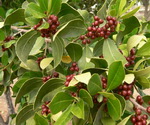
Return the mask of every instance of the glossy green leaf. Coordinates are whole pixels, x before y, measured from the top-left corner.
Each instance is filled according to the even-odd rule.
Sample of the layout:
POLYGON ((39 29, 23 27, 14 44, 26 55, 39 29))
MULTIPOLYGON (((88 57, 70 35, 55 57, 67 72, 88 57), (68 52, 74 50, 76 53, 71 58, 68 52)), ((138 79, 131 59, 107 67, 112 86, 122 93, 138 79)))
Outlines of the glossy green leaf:
POLYGON ((40 64, 41 69, 44 69, 50 65, 50 64, 53 60, 53 58, 44 58, 40 63, 40 64))
POLYGON ((114 100, 116 99, 115 95, 113 93, 103 92, 97 92, 107 98, 114 100))
POLYGON ((101 7, 99 11, 98 9, 97 15, 99 18, 104 19, 105 19, 106 15, 107 7, 107 0, 106 0, 102 7, 101 7))
POLYGON ((47 5, 49 6, 48 10, 49 8, 48 12, 49 10, 50 14, 52 14, 56 15, 60 12, 62 0, 50 0, 49 3, 51 5, 47 5))
POLYGON ((67 51, 72 60, 73 61, 77 62, 82 56, 82 49, 81 45, 80 45, 76 43, 71 43, 67 45, 66 48, 67 51))
POLYGON ((119 51, 117 47, 114 42, 110 39, 106 39, 104 42, 103 47, 103 55, 107 62, 108 62, 108 66, 109 65, 115 61, 122 61, 123 65, 127 63, 126 59, 125 58, 119 51))
POLYGON ((139 56, 150 56, 150 51, 149 46, 150 48, 150 42, 145 43, 137 52, 136 55, 139 56))
POLYGON ((8 16, 7 17, 5 20, 4 25, 11 25, 18 22, 25 22, 25 20, 24 9, 20 9, 22 8, 16 10, 8 16))
POLYGON ((38 30, 47 29, 48 29, 50 25, 49 24, 48 22, 43 22, 41 26, 38 27, 38 30))
POLYGON ((93 74, 89 81, 87 88, 90 94, 93 95, 97 94, 98 92, 102 90, 102 84, 100 78, 101 77, 97 74, 93 74))
POLYGON ((137 79, 140 85, 145 89, 148 88, 146 89, 150 88, 150 82, 149 78, 147 78, 144 76, 139 76, 137 79))
POLYGON ((122 114, 122 109, 120 101, 116 98, 117 99, 112 99, 108 98, 107 104, 108 110, 108 112, 112 119, 115 120, 115 121, 120 119, 122 114))
POLYGON ((61 79, 53 79, 55 78, 48 80, 47 82, 42 85, 37 94, 34 105, 34 109, 38 108, 38 106, 41 106, 43 97, 47 94, 58 88, 63 85, 65 81, 61 79))
POLYGON ((125 0, 120 0, 120 2, 118 12, 119 17, 120 16, 125 6, 127 1, 125 0))
POLYGON ((150 95, 146 95, 141 98, 145 101, 144 102, 148 104, 150 99, 150 95))
POLYGON ((140 8, 141 7, 138 7, 134 9, 121 17, 121 19, 125 19, 130 17, 134 15, 140 8))
POLYGON ((31 14, 36 18, 42 18, 46 16, 44 13, 44 12, 38 5, 34 3, 30 3, 28 6, 28 12, 29 10, 31 14))
POLYGON ((143 35, 134 35, 132 36, 128 39, 127 44, 128 54, 132 48, 137 46, 141 41, 141 40, 145 40, 146 42, 146 37, 143 35))
POLYGON ((93 105, 93 101, 91 95, 88 93, 89 92, 83 89, 82 88, 79 92, 79 96, 82 100, 83 98, 83 102, 84 101, 88 104, 89 104, 92 109, 93 105))
POLYGON ((150 72, 150 66, 148 67, 147 67, 144 69, 139 70, 134 72, 134 73, 137 78, 142 76, 147 77, 149 76, 150 72))
POLYGON ((72 109, 72 105, 70 105, 62 114, 54 124, 55 125, 66 125, 73 117, 72 112, 71 114, 72 109))
POLYGON ((120 120, 122 121, 117 124, 118 125, 126 125, 127 123, 130 119, 131 115, 129 115, 129 116, 125 118, 122 120, 120 120))
POLYGON ((48 10, 48 0, 37 0, 40 6, 40 7, 44 12, 48 10))
POLYGON ((16 44, 16 53, 19 59, 24 63, 26 63, 26 62, 28 58, 28 56, 33 47, 35 43, 37 38, 39 37, 39 33, 36 32, 38 31, 31 31, 26 33, 21 37, 19 38, 16 44))
POLYGON ((35 55, 39 53, 41 48, 42 48, 42 47, 44 43, 44 38, 42 37, 38 37, 29 55, 35 55))
POLYGON ((105 59, 95 58, 91 58, 91 61, 89 61, 95 64, 95 68, 107 68, 108 66, 108 64, 106 60, 105 59))
POLYGON ((133 31, 133 29, 134 29, 140 26, 139 20, 135 17, 133 16, 129 18, 123 20, 122 24, 125 26, 125 30, 124 31, 120 31, 117 35, 117 37, 116 41, 118 44, 123 42, 122 41, 122 40, 125 35, 133 31), (135 23, 130 23, 133 22, 135 23))
POLYGON ((96 73, 100 75, 101 74, 105 72, 106 71, 108 71, 106 69, 102 68, 88 68, 84 70, 83 69, 83 73, 90 72, 91 74, 95 74, 96 73))
POLYGON ((57 65, 61 62, 63 54, 64 48, 64 44, 62 39, 58 37, 56 37, 56 38, 52 43, 52 54, 54 58, 54 67, 59 66, 57 65))
POLYGON ((49 106, 50 109, 53 114, 57 114, 59 112, 64 110, 65 109, 73 102, 74 98, 70 95, 68 93, 62 92, 58 92, 60 93, 57 93, 51 101, 50 105, 49 106))
POLYGON ((104 39, 101 39, 103 40, 98 41, 93 50, 93 54, 94 56, 98 56, 98 57, 102 55, 103 53, 102 49, 103 51, 102 47, 103 48, 104 39))
POLYGON ((39 115, 39 114, 36 113, 34 116, 34 118, 36 125, 49 125, 48 120, 44 118, 44 117, 39 115))
MULTIPOLYGON (((5 34, 3 30, 0 30, 0 41, 3 41, 5 38, 5 34)), ((1 25, 1 21, 0 24, 0 28, 2 28, 1 25)))
POLYGON ((104 125, 116 125, 116 120, 115 122, 112 118, 108 117, 103 117, 101 120, 103 124, 104 125))
POLYGON ((9 60, 8 53, 6 50, 3 54, 2 58, 1 56, 1 61, 2 65, 6 66, 8 63, 8 58, 9 60))
POLYGON ((86 29, 85 25, 83 21, 79 19, 74 19, 76 20, 72 20, 70 21, 58 30, 59 31, 55 34, 54 38, 54 40, 56 36, 62 37, 63 38, 76 37, 82 34, 86 31, 86 29))
POLYGON ((122 81, 123 81, 125 77, 125 73, 124 68, 121 61, 117 61, 119 62, 114 62, 110 65, 108 73, 108 77, 107 90, 108 91, 112 90, 119 86, 121 83, 122 85, 122 81))
POLYGON ((74 115, 80 119, 84 119, 84 102, 81 98, 78 102, 72 105, 72 111, 71 111, 73 114, 74 115))
POLYGON ((15 104, 19 103, 21 98, 26 94, 30 93, 31 91, 35 89, 40 87, 40 85, 41 87, 43 83, 41 78, 32 78, 26 81, 25 82, 21 87, 16 97, 15 104))
POLYGON ((17 114, 16 119, 16 125, 20 125, 28 119, 34 115, 35 111, 33 109, 33 105, 28 105, 26 106, 17 114))

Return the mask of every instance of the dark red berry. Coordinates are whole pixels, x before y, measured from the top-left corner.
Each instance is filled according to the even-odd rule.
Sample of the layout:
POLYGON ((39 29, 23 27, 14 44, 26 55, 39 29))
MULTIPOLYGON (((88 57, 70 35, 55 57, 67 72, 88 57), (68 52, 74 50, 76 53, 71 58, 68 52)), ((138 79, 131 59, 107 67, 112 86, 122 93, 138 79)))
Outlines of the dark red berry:
POLYGON ((106 20, 107 18, 107 22, 108 21, 112 19, 112 17, 111 16, 107 16, 106 20))
POLYGON ((146 120, 148 119, 148 116, 145 114, 141 117, 146 120))
POLYGON ((136 123, 136 118, 137 117, 133 116, 131 118, 132 123, 136 123))
POLYGON ((141 113, 142 113, 140 109, 136 109, 135 111, 136 115, 141 115, 141 113))
POLYGON ((85 38, 82 42, 82 44, 86 45, 85 44, 87 43, 87 40, 85 38))
POLYGON ((127 91, 123 90, 122 92, 122 96, 127 96, 127 91))
POLYGON ((88 31, 92 31, 92 27, 88 27, 87 31, 88 29, 88 31))
POLYGON ((135 49, 133 47, 130 52, 130 55, 135 55, 136 53, 135 49))
POLYGON ((84 34, 83 36, 82 34, 80 37, 80 40, 84 40, 85 38, 84 34))
POLYGON ((150 106, 146 108, 147 113, 150 113, 150 106))
POLYGON ((99 20, 99 17, 98 16, 94 16, 94 20, 97 21, 99 20))
POLYGON ((99 24, 102 24, 104 21, 101 19, 99 19, 99 24))

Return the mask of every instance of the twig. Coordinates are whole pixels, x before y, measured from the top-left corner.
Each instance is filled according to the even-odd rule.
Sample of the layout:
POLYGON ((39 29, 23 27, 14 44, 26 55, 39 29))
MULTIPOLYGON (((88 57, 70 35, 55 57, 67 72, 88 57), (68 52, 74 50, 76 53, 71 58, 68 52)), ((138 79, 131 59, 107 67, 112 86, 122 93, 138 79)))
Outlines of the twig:
POLYGON ((11 26, 11 29, 21 32, 29 32, 30 30, 21 29, 15 26, 11 26))
POLYGON ((74 40, 71 42, 75 42, 79 40, 81 38, 78 38, 74 40))
POLYGON ((145 108, 137 103, 133 98, 130 98, 130 100, 135 106, 136 107, 137 107, 142 110, 146 112, 146 108, 145 108))
POLYGON ((7 89, 5 93, 4 93, 6 100, 6 101, 8 108, 8 114, 6 123, 9 123, 10 119, 10 114, 15 114, 15 111, 12 101, 10 89, 8 86, 7 89))
POLYGON ((6 122, 5 124, 4 120, 0 114, 0 125, 6 125, 6 122))

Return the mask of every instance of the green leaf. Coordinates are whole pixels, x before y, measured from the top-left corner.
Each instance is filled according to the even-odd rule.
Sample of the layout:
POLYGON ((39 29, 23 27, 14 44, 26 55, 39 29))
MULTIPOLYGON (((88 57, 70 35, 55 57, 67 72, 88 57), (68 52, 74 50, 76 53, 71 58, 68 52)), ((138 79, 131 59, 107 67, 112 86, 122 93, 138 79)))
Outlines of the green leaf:
POLYGON ((16 41, 14 40, 12 40, 6 43, 4 43, 5 48, 8 48, 12 46, 16 41))
POLYGON ((107 0, 105 0, 105 2, 98 12, 97 11, 97 16, 102 19, 105 19, 106 15, 107 7, 107 0))
POLYGON ((125 77, 125 73, 124 68, 121 61, 117 61, 119 62, 114 62, 110 65, 108 73, 108 77, 107 90, 108 91, 112 90, 119 86, 121 83, 122 85, 122 81, 123 81, 125 77))
POLYGON ((68 107, 73 101, 75 99, 69 94, 64 92, 60 92, 58 93, 57 93, 51 101, 50 105, 49 106, 50 109, 53 114, 57 114, 58 112, 62 111, 68 107))
POLYGON ((139 70, 134 72, 134 73, 136 77, 137 78, 142 76, 147 77, 149 77, 150 71, 150 66, 148 67, 147 67, 144 69, 139 70))
POLYGON ((28 105, 26 106, 17 114, 16 119, 16 125, 20 125, 28 119, 34 115, 35 111, 33 109, 33 105, 28 105))
POLYGON ((29 55, 35 55, 39 53, 41 48, 42 48, 42 47, 44 43, 44 38, 42 37, 38 37, 29 55))
POLYGON ((149 78, 148 78, 144 76, 139 76, 137 79, 139 84, 145 89, 148 88, 146 89, 150 88, 150 82, 149 78))
POLYGON ((29 93, 33 90, 40 87, 40 85, 41 87, 43 83, 41 78, 32 78, 30 79, 26 81, 25 80, 25 84, 24 82, 20 89, 16 97, 15 104, 19 103, 21 99, 24 95, 29 93))
POLYGON ((150 51, 149 46, 150 48, 150 42, 145 43, 137 52, 136 55, 139 56, 150 56, 150 51))
POLYGON ((44 12, 48 10, 48 0, 37 0, 40 6, 40 7, 44 12))
POLYGON ((56 37, 56 38, 52 43, 52 54, 54 58, 54 67, 57 67, 61 61, 62 59, 64 47, 64 44, 62 39, 58 37, 56 37))
POLYGON ((69 86, 74 86, 76 83, 81 82, 87 84, 88 84, 89 81, 91 77, 91 75, 88 71, 87 73, 83 73, 79 75, 74 76, 73 80, 70 81, 69 86), (74 84, 74 80, 78 82, 76 82, 74 84), (73 81, 73 82, 72 83, 72 81, 73 81))
POLYGON ((117 124, 118 125, 126 125, 129 120, 131 116, 130 114, 129 116, 125 118, 122 120, 120 120, 122 121, 117 124))
POLYGON ((110 39, 106 39, 104 42, 103 47, 103 55, 107 62, 108 62, 108 66, 109 65, 115 61, 122 61, 123 65, 127 63, 126 59, 125 58, 119 51, 117 47, 114 42, 110 39))
POLYGON ((117 99, 112 99, 108 98, 107 104, 108 110, 108 112, 112 119, 115 120, 115 121, 120 119, 122 114, 122 109, 120 101, 116 98, 117 99))
POLYGON ((125 6, 127 1, 125 0, 121 0, 119 5, 118 16, 120 16, 125 6))
POLYGON ((82 100, 83 98, 83 102, 84 101, 88 104, 89 104, 92 109, 93 105, 93 101, 91 95, 88 93, 89 92, 83 89, 82 88, 79 92, 79 96, 82 100))
POLYGON ((93 95, 97 94, 98 92, 102 90, 102 84, 100 78, 101 77, 97 74, 93 74, 89 81, 87 88, 90 94, 93 95))
POLYGON ((44 118, 44 117, 39 115, 39 114, 36 113, 34 117, 34 118, 36 125, 49 125, 48 120, 44 118))
POLYGON ((103 92, 97 92, 107 98, 114 100, 116 99, 115 95, 113 93, 103 92))
POLYGON ((94 57, 90 59, 92 60, 90 62, 94 63, 95 64, 95 68, 107 68, 108 66, 108 64, 105 59, 95 58, 94 57))
POLYGON ((76 43, 71 43, 67 45, 66 48, 67 51, 72 60, 73 61, 77 62, 82 56, 82 52, 83 53, 81 45, 80 45, 76 43))
POLYGON ((80 119, 84 119, 84 103, 82 99, 81 98, 78 102, 72 105, 72 111, 71 111, 74 115, 80 119))
POLYGON ((58 31, 54 36, 54 40, 56 36, 62 37, 63 38, 76 37, 82 34, 86 31, 86 29, 85 25, 83 21, 79 19, 74 19, 76 20, 72 20, 70 21, 58 30, 58 31))
POLYGON ((4 25, 11 25, 18 22, 25 22, 25 20, 24 9, 20 9, 22 8, 16 10, 8 16, 7 17, 5 20, 4 25))
POLYGON ((1 61, 2 65, 6 66, 8 64, 8 60, 9 56, 8 58, 8 52, 6 50, 3 54, 2 58, 1 56, 1 61))
POLYGON ((112 118, 108 117, 104 117, 100 120, 102 121, 103 125, 116 125, 116 123, 112 118))
MULTIPOLYGON (((0 30, 0 41, 3 41, 5 38, 5 34, 3 30, 0 30)), ((1 21, 0 24, 1 26, 1 21)), ((0 28, 1 28, 1 27, 0 26, 0 28)))
POLYGON ((126 104, 127 106, 126 101, 123 96, 119 95, 120 94, 115 94, 115 98, 116 96, 119 100, 121 104, 122 108, 122 115, 123 115, 126 108, 126 104))
POLYGON ((72 105, 70 105, 62 114, 54 124, 55 125, 66 125, 73 117, 72 112, 71 114, 72 109, 72 105))
POLYGON ((53 60, 53 58, 44 58, 40 63, 40 64, 41 69, 44 69, 50 65, 50 64, 53 60))
POLYGON ((46 16, 44 13, 44 12, 38 5, 34 3, 30 3, 28 6, 28 12, 29 10, 31 15, 32 13, 33 17, 38 18, 42 18, 46 16))
POLYGON ((137 46, 141 41, 141 40, 145 40, 146 42, 146 37, 143 35, 134 35, 132 36, 128 39, 127 44, 128 54, 132 48, 137 46))
POLYGON ((141 7, 138 7, 134 9, 128 13, 122 16, 121 19, 124 19, 132 17, 140 8, 141 7))
POLYGON ((26 62, 28 58, 28 56, 32 49, 35 43, 37 38, 39 37, 39 33, 36 31, 31 31, 26 33, 21 37, 19 38, 16 44, 16 53, 19 59, 24 63, 26 63, 26 62))
POLYGON ((65 81, 61 79, 53 79, 55 78, 48 80, 47 82, 42 85, 37 94, 34 104, 34 109, 38 108, 38 105, 39 107, 42 103, 42 100, 45 95, 49 93, 63 85, 65 81))
POLYGON ((42 24, 39 28, 38 26, 38 30, 44 29, 48 29, 50 25, 49 24, 48 22, 46 22, 42 23, 42 24))
POLYGON ((50 7, 49 6, 50 10, 49 13, 50 11, 50 15, 51 14, 57 15, 60 11, 62 2, 62 0, 50 0, 51 2, 50 1, 51 5, 49 5, 50 7))
POLYGON ((129 84, 133 82, 135 78, 134 74, 126 74, 125 77, 124 82, 128 83, 129 84))
POLYGON ((118 44, 121 43, 122 43, 122 38, 127 34, 131 32, 136 28, 140 26, 139 20, 135 17, 133 16, 129 18, 123 20, 122 24, 125 26, 125 30, 124 31, 120 31, 117 36, 117 39, 116 40, 118 44), (135 23, 130 23, 133 22, 135 23))
POLYGON ((98 41, 93 50, 93 54, 94 56, 98 56, 98 57, 102 55, 103 54, 102 49, 103 51, 102 47, 103 48, 104 39, 103 39, 99 41, 98 41))

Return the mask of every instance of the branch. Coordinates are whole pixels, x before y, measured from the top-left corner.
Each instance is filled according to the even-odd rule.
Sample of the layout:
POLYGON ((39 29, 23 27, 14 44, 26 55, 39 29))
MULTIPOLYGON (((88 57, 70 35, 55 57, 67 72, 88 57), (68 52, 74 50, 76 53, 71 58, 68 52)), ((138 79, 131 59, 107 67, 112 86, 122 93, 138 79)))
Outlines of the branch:
POLYGON ((146 112, 146 108, 145 108, 137 103, 133 98, 130 98, 130 100, 135 106, 136 107, 137 107, 142 110, 146 112))
POLYGON ((29 32, 30 30, 21 29, 15 26, 11 26, 11 29, 21 32, 29 32))
POLYGON ((8 86, 7 89, 5 93, 4 92, 6 100, 6 101, 8 108, 8 114, 7 119, 7 123, 9 123, 10 117, 11 114, 15 114, 15 111, 12 101, 10 89, 8 86))
POLYGON ((0 114, 0 125, 6 125, 6 122, 5 124, 4 120, 0 114))

